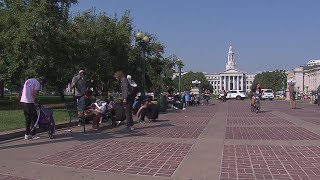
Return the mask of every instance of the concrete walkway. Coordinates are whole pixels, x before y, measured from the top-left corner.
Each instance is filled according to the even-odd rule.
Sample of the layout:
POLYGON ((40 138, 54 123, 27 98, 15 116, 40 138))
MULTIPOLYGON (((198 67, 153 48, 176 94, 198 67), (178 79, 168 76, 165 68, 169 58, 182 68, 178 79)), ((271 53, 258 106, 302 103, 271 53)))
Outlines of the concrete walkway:
POLYGON ((250 112, 248 101, 229 101, 225 103, 215 101, 214 105, 193 107, 184 110, 180 110, 161 115, 157 122, 148 122, 144 124, 137 124, 135 132, 129 133, 123 132, 120 128, 105 128, 99 131, 93 131, 89 128, 86 134, 82 134, 82 129, 77 127, 73 128, 71 133, 61 130, 56 133, 56 139, 49 140, 46 134, 42 134, 40 140, 27 140, 17 139, 0 142, 0 179, 96 179, 121 180, 125 179, 136 180, 166 180, 170 179, 193 180, 242 179, 320 179, 320 115, 319 107, 314 105, 299 103, 297 109, 292 110, 288 108, 288 103, 283 101, 262 101, 262 112, 257 114, 250 112))

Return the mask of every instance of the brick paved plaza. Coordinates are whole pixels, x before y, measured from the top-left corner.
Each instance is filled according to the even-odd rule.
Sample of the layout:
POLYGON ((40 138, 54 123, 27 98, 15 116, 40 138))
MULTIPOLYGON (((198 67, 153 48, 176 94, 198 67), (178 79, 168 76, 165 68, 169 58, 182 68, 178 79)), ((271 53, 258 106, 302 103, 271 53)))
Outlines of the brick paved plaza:
POLYGON ((229 101, 225 103, 213 101, 214 105, 193 107, 161 114, 158 122, 148 122, 144 124, 137 124, 135 132, 125 133, 119 128, 104 128, 98 131, 91 131, 89 127, 87 133, 83 134, 80 127, 73 127, 71 134, 59 129, 54 140, 49 140, 46 134, 42 134, 39 140, 28 140, 16 139, 0 143, 0 179, 17 179, 21 180, 44 179, 115 179, 146 180, 152 179, 159 180, 176 179, 186 180, 273 179, 295 179, 299 180, 320 179, 320 115, 319 107, 314 105, 298 103, 298 109, 290 110, 286 101, 262 101, 262 111, 258 114, 250 112, 247 101, 229 101))

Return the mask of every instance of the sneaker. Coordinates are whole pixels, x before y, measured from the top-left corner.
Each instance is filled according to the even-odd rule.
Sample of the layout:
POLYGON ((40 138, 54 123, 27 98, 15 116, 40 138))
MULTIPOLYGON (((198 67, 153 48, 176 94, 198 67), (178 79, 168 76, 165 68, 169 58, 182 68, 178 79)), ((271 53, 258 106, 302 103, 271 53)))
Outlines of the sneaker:
POLYGON ((127 126, 125 127, 121 129, 120 128, 120 132, 128 133, 132 132, 132 131, 131 127, 127 126))
POLYGON ((110 120, 106 122, 106 125, 111 126, 112 124, 112 120, 110 120))
POLYGON ((119 126, 121 123, 121 121, 116 121, 116 125, 119 126))
POLYGON ((33 137, 32 135, 32 140, 36 140, 40 138, 39 136, 34 135, 33 137))
POLYGON ((136 122, 139 123, 146 123, 142 120, 140 119, 136 122))
POLYGON ((24 138, 26 140, 32 139, 32 136, 30 135, 25 135, 24 138))
POLYGON ((186 108, 183 108, 184 111, 186 108))
POLYGON ((132 126, 131 126, 128 128, 132 131, 136 129, 132 126))

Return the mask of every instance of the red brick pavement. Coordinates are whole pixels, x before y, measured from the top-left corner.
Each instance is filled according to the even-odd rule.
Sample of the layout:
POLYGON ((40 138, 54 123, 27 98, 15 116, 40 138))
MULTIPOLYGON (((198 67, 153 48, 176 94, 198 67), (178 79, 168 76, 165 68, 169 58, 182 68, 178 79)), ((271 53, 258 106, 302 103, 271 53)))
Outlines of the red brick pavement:
MULTIPOLYGON (((195 117, 185 116, 182 116, 178 117, 174 117, 164 118, 164 120, 162 120, 158 121, 158 122, 163 123, 163 122, 165 123, 178 124, 176 125, 180 124, 197 125, 204 125, 208 124, 210 120, 213 117, 195 117)), ((157 124, 157 121, 155 121, 156 122, 157 124)))
POLYGON ((276 116, 268 112, 262 112, 258 113, 250 112, 231 112, 233 113, 229 113, 228 116, 229 117, 250 117, 259 118, 272 117, 276 117, 276 116))
POLYGON ((171 177, 192 146, 191 144, 173 143, 158 143, 138 142, 103 140, 95 140, 72 148, 68 150, 56 153, 52 155, 34 161, 37 163, 57 166, 78 168, 117 173, 122 173, 140 175, 156 176, 171 177))
POLYGON ((155 126, 141 126, 136 128, 137 132, 144 134, 145 137, 155 137, 174 138, 198 138, 200 134, 201 134, 205 127, 206 126, 176 126, 169 124, 161 124, 163 125, 155 126))
POLYGON ((275 117, 277 118, 258 118, 247 117, 244 117, 240 118, 228 118, 227 121, 227 125, 294 125, 294 124, 284 119, 279 118, 275 117))
POLYGON ((244 145, 225 145, 223 152, 220 180, 245 179, 299 179, 303 180, 320 179, 320 146, 264 146, 256 145, 252 146, 244 145))
POLYGON ((2 174, 0 174, 0 180, 35 180, 33 179, 20 177, 8 175, 2 174))
POLYGON ((301 127, 226 127, 226 131, 225 136, 226 139, 238 139, 257 140, 320 140, 320 136, 301 127))
POLYGON ((320 119, 318 118, 303 117, 299 119, 301 119, 301 120, 312 123, 318 125, 320 125, 320 119))

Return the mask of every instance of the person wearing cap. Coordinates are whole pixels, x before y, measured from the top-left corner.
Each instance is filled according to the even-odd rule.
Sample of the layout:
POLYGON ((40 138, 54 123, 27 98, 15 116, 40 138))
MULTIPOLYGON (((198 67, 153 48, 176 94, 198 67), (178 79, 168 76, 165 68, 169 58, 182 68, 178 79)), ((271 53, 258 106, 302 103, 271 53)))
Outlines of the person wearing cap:
POLYGON ((35 104, 36 99, 39 94, 40 89, 42 85, 46 83, 46 79, 44 77, 41 77, 37 78, 31 78, 26 80, 24 84, 20 101, 21 103, 22 108, 24 112, 25 119, 26 125, 26 129, 24 139, 36 139, 40 138, 36 136, 36 129, 34 128, 31 133, 31 130, 35 125, 37 118, 37 114, 35 104))
POLYGON ((86 74, 84 69, 80 69, 78 75, 74 76, 71 83, 71 88, 73 89, 74 87, 74 93, 75 99, 78 103, 79 100, 84 94, 87 88, 86 79, 85 81, 85 76, 86 74))

